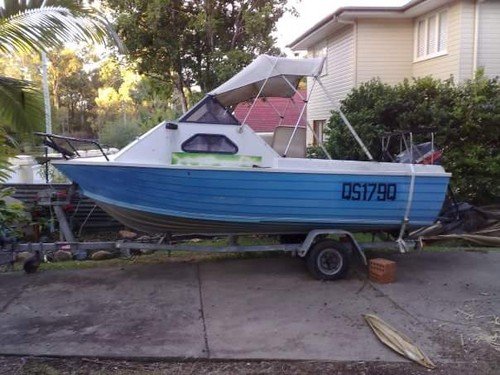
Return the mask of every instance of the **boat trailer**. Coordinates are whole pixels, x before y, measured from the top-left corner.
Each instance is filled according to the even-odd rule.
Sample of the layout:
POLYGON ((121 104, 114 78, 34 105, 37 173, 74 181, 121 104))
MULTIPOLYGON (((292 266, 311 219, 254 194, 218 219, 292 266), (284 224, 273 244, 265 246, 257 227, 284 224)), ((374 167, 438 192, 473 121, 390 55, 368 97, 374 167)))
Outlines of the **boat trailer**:
POLYGON ((398 239, 394 241, 376 241, 359 243, 353 233, 345 230, 337 229, 316 229, 304 234, 299 235, 283 236, 280 244, 273 243, 266 245, 242 245, 238 244, 239 233, 227 233, 223 235, 174 235, 164 234, 153 238, 148 236, 146 240, 95 241, 83 242, 77 241, 62 207, 68 205, 72 196, 76 190, 74 183, 65 195, 61 196, 51 188, 40 192, 38 205, 51 207, 57 218, 61 240, 57 242, 33 242, 21 243, 13 239, 0 244, 0 266, 13 265, 17 258, 17 254, 24 252, 36 253, 44 259, 49 255, 61 250, 71 252, 73 259, 80 260, 89 259, 89 252, 104 250, 119 254, 123 258, 129 259, 139 253, 164 251, 169 253, 173 251, 181 251, 211 253, 276 252, 286 252, 305 260, 307 268, 315 278, 323 280, 335 280, 344 277, 348 269, 353 255, 357 256, 364 266, 369 265, 364 251, 368 249, 377 250, 392 250, 404 253, 414 249, 420 249, 423 245, 418 241, 402 239, 405 225, 401 230, 398 239), (192 239, 228 237, 227 245, 218 246, 212 245, 201 245, 193 243, 192 239))
MULTIPOLYGON (((352 255, 356 255, 364 266, 368 265, 365 250, 369 249, 373 250, 380 249, 402 250, 399 242, 375 242, 359 243, 351 232, 335 229, 320 229, 310 231, 302 242, 262 245, 239 245, 237 235, 228 235, 228 244, 220 246, 201 245, 188 241, 201 236, 185 236, 177 238, 162 237, 157 243, 138 241, 121 240, 115 241, 70 242, 66 241, 47 243, 42 242, 34 243, 16 243, 4 244, 0 249, 0 265, 13 265, 16 260, 17 254, 24 252, 39 253, 45 260, 47 255, 60 250, 70 251, 76 260, 86 260, 90 251, 105 250, 113 252, 119 252, 122 258, 131 259, 138 251, 153 252, 164 251, 169 253, 173 251, 181 251, 211 253, 274 252, 285 252, 304 259, 308 269, 316 279, 325 280, 335 280, 344 277, 349 267, 352 255)), ((407 241, 405 247, 408 251, 411 247, 419 249, 421 244, 417 241, 407 241)))

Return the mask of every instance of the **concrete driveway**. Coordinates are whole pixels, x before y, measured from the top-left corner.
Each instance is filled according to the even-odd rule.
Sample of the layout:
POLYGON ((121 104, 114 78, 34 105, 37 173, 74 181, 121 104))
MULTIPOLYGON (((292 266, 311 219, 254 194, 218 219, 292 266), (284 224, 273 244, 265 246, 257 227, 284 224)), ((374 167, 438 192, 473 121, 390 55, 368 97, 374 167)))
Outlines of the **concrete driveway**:
POLYGON ((352 272, 345 281, 321 282, 311 279, 300 259, 284 257, 150 265, 133 265, 122 268, 94 269, 70 271, 42 271, 33 275, 16 274, 0 274, 0 354, 168 358, 267 359, 304 359, 350 361, 405 361, 377 340, 362 318, 362 314, 374 313, 413 339, 436 362, 465 361, 499 361, 500 355, 488 342, 499 327, 493 319, 500 314, 500 253, 420 253, 390 256, 398 262, 398 281, 389 285, 373 284, 366 280, 361 268, 352 272))

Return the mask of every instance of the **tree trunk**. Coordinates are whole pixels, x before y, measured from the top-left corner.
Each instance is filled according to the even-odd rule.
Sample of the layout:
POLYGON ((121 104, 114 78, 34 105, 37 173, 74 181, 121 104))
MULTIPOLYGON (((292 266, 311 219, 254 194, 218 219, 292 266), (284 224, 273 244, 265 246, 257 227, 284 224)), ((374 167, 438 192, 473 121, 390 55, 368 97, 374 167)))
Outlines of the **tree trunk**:
POLYGON ((176 93, 180 100, 181 104, 182 111, 183 113, 187 112, 188 107, 187 103, 187 99, 184 92, 184 87, 182 79, 177 73, 174 79, 174 89, 176 93))

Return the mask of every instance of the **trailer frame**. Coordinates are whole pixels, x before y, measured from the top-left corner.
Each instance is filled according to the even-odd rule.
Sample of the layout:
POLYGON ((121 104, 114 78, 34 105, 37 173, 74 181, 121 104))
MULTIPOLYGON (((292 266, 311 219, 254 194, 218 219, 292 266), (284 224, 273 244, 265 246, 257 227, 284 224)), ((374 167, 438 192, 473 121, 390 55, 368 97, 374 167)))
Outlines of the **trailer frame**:
MULTIPOLYGON (((228 235, 228 244, 223 246, 199 245, 183 242, 178 243, 164 242, 166 237, 162 237, 158 243, 125 240, 111 241, 70 242, 66 241, 46 243, 42 242, 14 243, 4 244, 0 249, 0 259, 4 258, 4 262, 0 261, 0 265, 13 264, 18 253, 23 252, 35 253, 37 251, 46 259, 46 254, 60 250, 70 251, 77 260, 83 260, 88 258, 88 252, 95 250, 106 250, 115 251, 119 250, 122 257, 130 258, 134 250, 167 251, 165 252, 179 251, 221 253, 262 252, 286 252, 307 260, 312 249, 325 241, 332 243, 332 236, 339 240, 337 248, 342 257, 357 254, 363 265, 367 267, 368 261, 365 253, 365 249, 385 249, 402 250, 399 242, 377 242, 359 243, 351 232, 337 229, 319 229, 310 231, 302 242, 287 244, 253 245, 238 245, 238 235, 228 235)), ((420 248, 418 241, 406 241, 404 249, 415 248, 420 248)), ((333 279, 320 275, 313 275, 317 278, 324 279, 333 279)))

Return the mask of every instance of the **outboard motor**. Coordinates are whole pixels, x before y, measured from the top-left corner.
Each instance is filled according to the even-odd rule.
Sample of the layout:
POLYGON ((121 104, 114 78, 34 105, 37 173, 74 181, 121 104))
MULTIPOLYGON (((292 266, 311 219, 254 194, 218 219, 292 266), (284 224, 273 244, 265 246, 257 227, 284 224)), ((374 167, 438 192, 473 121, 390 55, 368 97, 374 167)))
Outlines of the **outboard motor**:
POLYGON ((395 158, 395 162, 401 163, 424 164, 440 164, 442 154, 442 150, 436 150, 432 142, 426 142, 418 144, 414 145, 411 145, 410 149, 406 149, 406 150, 398 154, 395 158))

